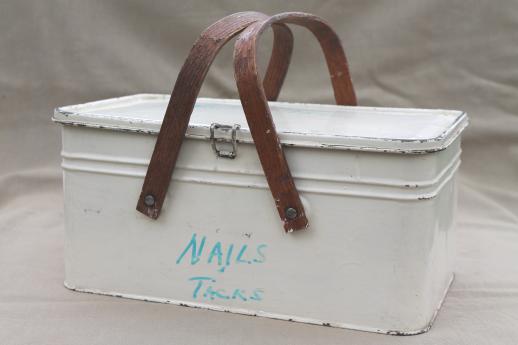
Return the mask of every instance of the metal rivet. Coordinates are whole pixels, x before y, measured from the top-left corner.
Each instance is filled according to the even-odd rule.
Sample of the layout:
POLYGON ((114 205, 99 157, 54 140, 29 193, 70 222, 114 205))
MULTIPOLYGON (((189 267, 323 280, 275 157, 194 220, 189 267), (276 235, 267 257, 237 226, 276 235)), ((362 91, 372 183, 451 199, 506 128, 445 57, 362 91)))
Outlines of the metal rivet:
POLYGON ((285 210, 285 214, 288 219, 292 220, 296 218, 298 214, 297 210, 295 208, 289 207, 285 210))
POLYGON ((155 203, 155 199, 153 195, 147 194, 144 199, 144 204, 149 207, 153 206, 155 203))

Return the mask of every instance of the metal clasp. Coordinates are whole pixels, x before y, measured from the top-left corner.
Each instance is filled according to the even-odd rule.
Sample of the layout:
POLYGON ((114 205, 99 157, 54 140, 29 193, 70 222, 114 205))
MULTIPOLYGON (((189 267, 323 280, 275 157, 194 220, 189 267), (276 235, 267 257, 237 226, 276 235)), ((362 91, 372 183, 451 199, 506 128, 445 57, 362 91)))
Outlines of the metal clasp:
POLYGON ((212 123, 210 127, 210 138, 213 150, 219 158, 220 157, 234 159, 237 154, 237 143, 236 134, 240 127, 239 123, 232 126, 228 125, 224 125, 216 123, 212 123), (230 144, 232 150, 224 150, 219 147, 218 143, 230 144), (227 137, 216 137, 216 131, 220 130, 222 132, 227 133, 227 137), (228 137, 228 132, 231 132, 229 139, 228 137))

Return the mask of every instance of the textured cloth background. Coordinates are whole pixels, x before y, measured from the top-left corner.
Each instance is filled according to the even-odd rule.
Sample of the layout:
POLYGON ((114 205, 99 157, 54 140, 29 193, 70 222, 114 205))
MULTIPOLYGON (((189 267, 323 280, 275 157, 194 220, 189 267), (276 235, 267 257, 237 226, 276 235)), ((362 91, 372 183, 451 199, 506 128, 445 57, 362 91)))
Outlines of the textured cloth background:
MULTIPOLYGON (((518 344, 518 4, 517 0, 429 1, 327 1, 319 0, 241 1, 73 1, 0 0, 0 344, 392 344, 518 344), (194 40, 205 27, 225 15, 244 10, 256 10, 271 14, 292 10, 311 12, 327 19, 343 39, 361 105, 460 109, 469 112, 471 125, 464 135, 459 197, 457 278, 430 333, 411 337, 388 336, 112 298, 72 292, 63 287, 63 221, 60 161, 60 128, 50 121, 53 107, 142 92, 169 93, 178 72, 194 40)), ((296 49, 280 100, 332 103, 332 93, 321 51, 309 33, 294 27, 296 49)), ((213 65, 200 95, 216 97, 237 97, 231 64, 232 48, 229 44, 213 65)), ((264 39, 264 55, 269 54, 269 39, 264 39)))

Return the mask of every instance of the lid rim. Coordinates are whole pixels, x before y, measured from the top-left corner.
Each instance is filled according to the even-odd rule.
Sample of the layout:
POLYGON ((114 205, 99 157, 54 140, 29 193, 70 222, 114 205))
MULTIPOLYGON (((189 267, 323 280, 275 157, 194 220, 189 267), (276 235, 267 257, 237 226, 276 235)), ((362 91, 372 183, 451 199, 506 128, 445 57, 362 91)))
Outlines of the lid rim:
MULTIPOLYGON (((313 133, 303 133, 295 131, 278 131, 281 142, 284 146, 295 146, 328 149, 401 153, 420 154, 436 152, 446 149, 462 132, 468 126, 468 118, 466 112, 447 110, 442 110, 446 112, 457 112, 458 114, 452 123, 438 135, 432 138, 418 139, 378 138, 374 137, 313 133), (351 143, 343 143, 344 140, 351 143)), ((116 105, 122 102, 163 101, 168 99, 170 95, 148 94, 138 94, 81 104, 55 108, 52 121, 66 125, 150 134, 158 134, 162 120, 135 118, 126 116, 106 115, 95 114, 92 110, 99 106, 116 105), (89 106, 90 110, 80 111, 89 106)), ((186 135, 189 138, 210 140, 209 129, 211 124, 204 124, 190 123, 186 135)), ((401 108, 353 107, 357 109, 365 109, 373 112, 389 113, 442 111, 436 110, 401 108)), ((275 102, 276 107, 290 107, 303 105, 310 108, 314 107, 320 109, 336 109, 337 105, 275 102)), ((238 131, 237 141, 243 143, 253 143, 249 129, 245 127, 238 131)), ((234 104, 240 100, 199 98, 199 102, 207 104, 234 104)))

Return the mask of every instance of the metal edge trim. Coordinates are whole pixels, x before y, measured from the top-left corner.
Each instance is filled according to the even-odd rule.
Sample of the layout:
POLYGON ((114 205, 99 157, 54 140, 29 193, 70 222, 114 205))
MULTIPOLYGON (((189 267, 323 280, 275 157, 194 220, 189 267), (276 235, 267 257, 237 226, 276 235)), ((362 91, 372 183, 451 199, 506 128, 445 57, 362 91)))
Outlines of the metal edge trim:
MULTIPOLYGON (((402 195, 396 195, 387 193, 371 192, 358 192, 348 190, 336 189, 328 190, 316 188, 311 188, 300 186, 297 188, 300 192, 307 193, 311 193, 325 195, 343 195, 388 200, 413 201, 424 201, 433 199, 438 196, 443 187, 452 179, 460 165, 460 161, 457 161, 456 163, 438 185, 436 188, 426 193, 402 195)), ((191 183, 195 183, 211 185, 221 185, 243 188, 270 189, 266 183, 243 183, 212 180, 212 181, 195 178, 173 176, 172 180, 191 183)), ((132 177, 144 177, 145 173, 140 174, 116 172, 108 170, 82 168, 78 168, 62 163, 62 167, 64 171, 76 171, 89 173, 110 175, 132 177)))
MULTIPOLYGON (((468 125, 467 113, 458 111, 460 113, 452 125, 445 131, 435 138, 410 140, 392 139, 383 139, 370 137, 352 136, 336 136, 337 139, 350 139, 383 143, 389 142, 407 146, 414 144, 422 146, 418 148, 402 148, 353 145, 345 145, 329 143, 317 144, 313 141, 323 138, 329 139, 328 137, 314 134, 310 135, 303 135, 312 141, 298 139, 302 134, 297 132, 279 132, 279 136, 283 145, 329 149, 383 152, 406 154, 423 154, 435 152, 446 149, 468 125)), ((86 106, 107 105, 122 101, 136 101, 148 99, 159 100, 167 99, 169 95, 149 94, 138 94, 80 104, 55 108, 52 121, 65 125, 85 127, 118 131, 151 134, 158 134, 161 120, 150 120, 134 119, 126 117, 108 116, 102 116, 91 113, 79 113, 70 110, 86 106), (86 121, 81 122, 66 119, 71 115, 124 121, 130 122, 124 127, 111 124, 98 124, 86 121), (141 126, 133 126, 132 120, 141 126), (65 118, 58 118, 61 114, 65 118)), ((363 107, 357 107, 371 111, 408 112, 425 112, 433 109, 395 108, 363 107)), ((211 126, 190 125, 185 137, 208 140, 209 136, 204 134, 190 133, 194 130, 207 130, 211 126)), ((238 142, 253 144, 249 130, 245 128, 238 132, 238 142)), ((199 98, 200 102, 205 103, 210 102, 222 104, 234 104, 240 100, 224 99, 199 98)), ((324 108, 337 107, 334 105, 299 103, 276 102, 277 105, 284 106, 293 105, 316 106, 324 108)), ((437 112, 442 109, 435 109, 437 112)), ((451 112, 453 110, 443 110, 451 112)))
POLYGON ((366 327, 354 324, 335 322, 326 322, 318 319, 308 318, 268 312, 257 310, 258 311, 240 308, 236 308, 193 302, 163 298, 146 296, 108 291, 103 291, 98 289, 82 288, 74 286, 64 281, 64 285, 67 289, 78 292, 96 294, 117 297, 156 303, 171 304, 179 306, 203 309, 222 312, 228 312, 242 315, 263 317, 280 320, 332 327, 391 335, 406 336, 422 334, 430 330, 446 298, 448 292, 454 280, 454 273, 452 273, 450 280, 446 287, 442 297, 430 320, 425 327, 419 329, 399 331, 400 330, 388 330, 371 327, 366 327))
MULTIPOLYGON (((361 180, 352 178, 324 178, 307 174, 302 174, 292 173, 294 178, 302 180, 332 182, 356 184, 377 186, 398 187, 408 189, 414 189, 436 185, 451 168, 460 160, 461 149, 451 159, 451 161, 432 179, 420 181, 412 181, 390 182, 373 179, 365 179, 361 180)), ((76 154, 66 153, 63 149, 60 156, 67 160, 80 160, 105 163, 111 163, 117 165, 131 165, 147 167, 150 162, 146 159, 126 159, 115 157, 106 157, 102 155, 88 154, 76 154)), ((219 169, 217 173, 223 173, 250 176, 264 176, 263 171, 249 172, 242 172, 225 169, 219 169)), ((210 173, 214 173, 214 170, 195 167, 178 165, 176 169, 190 170, 210 173)), ((141 175, 134 174, 137 177, 141 177, 141 175)))

